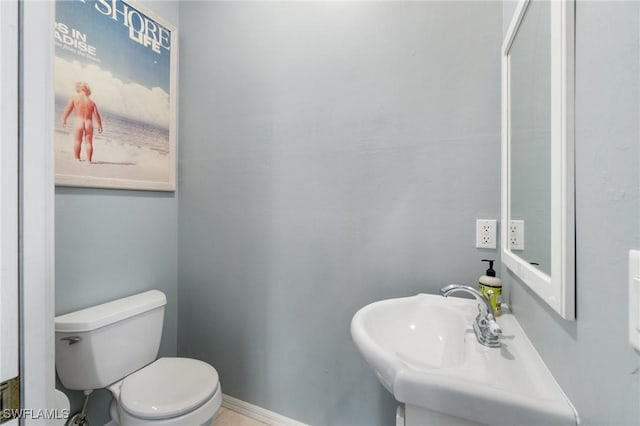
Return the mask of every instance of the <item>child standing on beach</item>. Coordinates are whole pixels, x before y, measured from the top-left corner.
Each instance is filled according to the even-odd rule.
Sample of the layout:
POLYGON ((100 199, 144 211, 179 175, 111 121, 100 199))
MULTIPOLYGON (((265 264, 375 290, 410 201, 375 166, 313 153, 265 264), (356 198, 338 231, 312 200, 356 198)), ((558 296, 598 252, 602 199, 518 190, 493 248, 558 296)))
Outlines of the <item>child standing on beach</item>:
POLYGON ((75 85, 75 95, 71 97, 63 115, 62 126, 66 127, 67 120, 71 112, 75 110, 75 119, 73 132, 74 134, 74 156, 76 160, 80 161, 80 155, 83 138, 86 144, 86 152, 88 161, 91 163, 93 154, 93 116, 95 113, 99 133, 103 133, 102 122, 96 103, 90 98, 91 92, 90 88, 86 82, 77 82, 75 85))

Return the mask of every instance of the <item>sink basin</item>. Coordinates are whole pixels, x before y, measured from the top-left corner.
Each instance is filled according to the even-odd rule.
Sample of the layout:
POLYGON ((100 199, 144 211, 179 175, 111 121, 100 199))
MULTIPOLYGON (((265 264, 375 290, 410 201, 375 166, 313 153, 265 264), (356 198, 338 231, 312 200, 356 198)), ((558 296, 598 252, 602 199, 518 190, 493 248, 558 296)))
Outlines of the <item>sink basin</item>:
POLYGON ((500 348, 489 348, 477 342, 472 325, 478 311, 476 300, 435 295, 421 294, 410 297, 385 300, 366 305, 353 316, 351 330, 354 342, 383 385, 398 401, 426 410, 451 416, 478 424, 499 425, 578 425, 577 413, 535 350, 513 315, 507 313, 496 319, 503 332, 500 348))

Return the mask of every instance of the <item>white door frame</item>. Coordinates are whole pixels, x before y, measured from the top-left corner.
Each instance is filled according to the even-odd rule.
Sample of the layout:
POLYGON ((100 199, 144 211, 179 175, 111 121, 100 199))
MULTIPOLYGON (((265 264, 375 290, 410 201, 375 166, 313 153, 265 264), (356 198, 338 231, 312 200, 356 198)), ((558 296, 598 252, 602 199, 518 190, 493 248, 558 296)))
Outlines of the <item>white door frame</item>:
MULTIPOLYGON (((0 180, 2 187, 0 191, 0 334, 0 383, 19 376, 19 315, 18 238, 18 78, 18 0, 0 2, 0 142, 0 180)), ((5 423, 7 425, 18 425, 15 419, 5 423)))
MULTIPOLYGON (((20 137, 21 217, 21 350, 22 407, 33 409, 55 408, 54 325, 54 191, 53 100, 53 60, 54 56, 53 43, 54 5, 53 1, 38 1, 20 0, 21 67, 21 133, 20 137)), ((42 425, 42 420, 25 418, 25 425, 42 425)))

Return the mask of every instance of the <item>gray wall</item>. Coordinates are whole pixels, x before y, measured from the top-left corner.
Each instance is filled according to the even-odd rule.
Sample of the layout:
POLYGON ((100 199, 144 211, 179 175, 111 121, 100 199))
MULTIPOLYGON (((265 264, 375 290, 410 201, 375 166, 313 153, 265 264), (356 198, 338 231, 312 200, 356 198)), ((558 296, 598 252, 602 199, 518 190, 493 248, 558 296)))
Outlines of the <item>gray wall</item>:
POLYGON ((435 291, 452 282, 474 283, 484 271, 480 258, 497 256, 495 249, 484 252, 474 248, 475 219, 499 217, 499 133, 501 10, 500 2, 348 3, 274 3, 181 2, 181 110, 179 189, 179 354, 208 360, 219 370, 224 393, 313 425, 393 425, 395 404, 356 351, 348 331, 355 310, 375 300, 435 291))
MULTIPOLYGON (((585 426, 608 425, 637 425, 640 420, 640 357, 627 342, 628 293, 627 288, 628 249, 640 247, 639 190, 639 162, 640 156, 638 118, 640 112, 639 55, 638 40, 640 36, 640 2, 578 2, 576 6, 576 189, 577 321, 571 322, 562 320, 516 279, 507 275, 506 284, 512 287, 511 300, 515 314, 552 372, 576 407, 585 426)), ((505 4, 505 18, 510 19, 509 4, 505 4)))
MULTIPOLYGON (((155 288, 165 292, 168 299, 160 355, 175 355, 177 342, 177 196, 173 193, 68 188, 58 187, 56 191, 56 230, 55 260, 56 310, 57 315, 155 288)), ((110 395, 107 390, 99 390, 91 396, 88 411, 91 424, 100 425, 109 421, 108 406, 110 395)), ((177 26, 179 13, 177 3, 142 1, 141 5, 145 6, 170 22, 177 26)), ((83 399, 81 392, 66 391, 72 402, 72 414, 80 410, 83 399)))

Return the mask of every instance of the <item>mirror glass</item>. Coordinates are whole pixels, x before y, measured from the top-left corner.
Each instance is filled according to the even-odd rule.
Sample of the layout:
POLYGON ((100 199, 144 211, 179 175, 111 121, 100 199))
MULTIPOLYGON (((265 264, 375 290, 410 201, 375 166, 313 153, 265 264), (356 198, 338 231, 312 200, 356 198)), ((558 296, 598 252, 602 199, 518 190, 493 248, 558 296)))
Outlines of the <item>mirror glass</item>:
POLYGON ((521 250, 511 247, 513 252, 548 275, 551 274, 551 77, 551 64, 550 5, 549 1, 530 1, 510 49, 510 92, 511 96, 510 111, 510 147, 511 175, 510 196, 511 220, 523 220, 525 249, 521 250))
POLYGON ((574 49, 575 5, 572 0, 522 0, 518 5, 504 41, 502 52, 502 195, 501 261, 511 272, 563 318, 571 320, 575 318, 575 255, 573 111, 574 93, 574 49))

